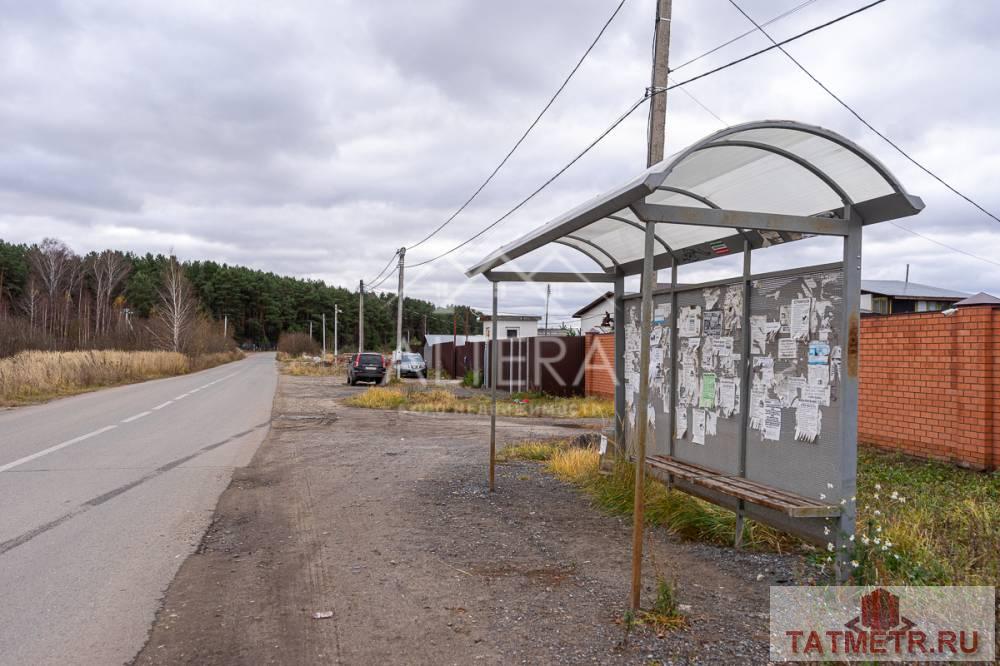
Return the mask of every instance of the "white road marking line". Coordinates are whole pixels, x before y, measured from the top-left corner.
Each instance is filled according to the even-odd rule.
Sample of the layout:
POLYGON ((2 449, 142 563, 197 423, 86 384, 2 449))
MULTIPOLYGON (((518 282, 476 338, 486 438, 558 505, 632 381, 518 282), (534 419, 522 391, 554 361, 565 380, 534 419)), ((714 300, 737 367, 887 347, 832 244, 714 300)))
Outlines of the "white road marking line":
POLYGON ((0 473, 4 472, 31 461, 51 453, 96 436, 108 431, 116 428, 116 425, 109 425, 87 434, 66 441, 25 457, 19 459, 0 467, 0 473))
POLYGON ((185 393, 176 397, 172 400, 177 401, 178 401, 188 397, 189 393, 185 393))
POLYGON ((161 409, 173 403, 174 402, 173 400, 169 400, 165 402, 152 408, 153 412, 161 409))
POLYGON ((121 423, 130 423, 151 414, 151 411, 145 411, 122 420, 121 423))

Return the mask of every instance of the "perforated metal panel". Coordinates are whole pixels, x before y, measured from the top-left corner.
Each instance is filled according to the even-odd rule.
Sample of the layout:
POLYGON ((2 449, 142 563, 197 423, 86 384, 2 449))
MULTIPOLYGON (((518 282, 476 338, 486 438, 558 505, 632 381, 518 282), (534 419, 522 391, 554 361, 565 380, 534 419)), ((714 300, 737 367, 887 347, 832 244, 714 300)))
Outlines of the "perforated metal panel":
POLYGON ((777 488, 835 504, 841 497, 839 393, 843 279, 841 268, 823 266, 751 278, 750 330, 744 330, 743 280, 695 286, 677 292, 677 316, 670 312, 670 293, 654 294, 654 312, 668 313, 665 324, 654 315, 654 335, 661 350, 665 359, 670 360, 670 326, 677 326, 677 363, 664 362, 662 374, 651 373, 650 405, 644 409, 637 405, 639 365, 640 298, 634 295, 625 301, 625 371, 629 429, 635 426, 637 414, 644 412, 655 419, 655 431, 646 448, 650 456, 670 454, 670 378, 677 377, 676 405, 677 431, 672 454, 679 461, 698 464, 724 474, 740 475, 741 405, 746 400, 749 413, 746 435, 746 478, 777 488), (808 405, 817 398, 825 402, 825 390, 814 388, 825 367, 830 405, 808 405), (715 433, 696 434, 696 421, 715 419, 715 433), (751 338, 749 362, 743 355, 744 336, 751 338), (714 375, 714 390, 705 390, 706 375, 714 375), (750 372, 747 396, 742 389, 745 372, 750 372), (789 318, 805 313, 806 319, 798 325, 789 318), (815 433, 810 414, 820 416, 815 433), (767 405, 772 408, 768 423, 767 405))
POLYGON ((751 388, 751 396, 763 395, 766 400, 780 400, 780 430, 777 441, 768 440, 751 417, 747 434, 747 478, 816 499, 823 495, 832 504, 840 500, 840 450, 841 444, 839 395, 842 345, 840 335, 843 312, 843 271, 836 269, 804 272, 752 281, 751 295, 751 322, 763 322, 772 329, 777 323, 778 331, 770 335, 765 331, 762 350, 751 333, 751 364, 757 359, 773 358, 773 382, 765 386, 766 372, 758 366, 751 380, 756 383, 757 391, 751 388), (821 418, 821 427, 814 440, 796 433, 799 409, 820 391, 805 389, 787 390, 790 378, 801 377, 809 388, 811 375, 821 375, 828 372, 829 404, 817 407, 821 418), (804 338, 794 342, 795 358, 781 358, 780 346, 787 345, 785 355, 790 356, 792 343, 779 341, 791 339, 800 327, 792 320, 782 325, 782 306, 791 319, 794 302, 799 302, 801 311, 807 298, 809 303, 808 327, 804 338), (830 350, 825 359, 819 354, 827 345, 830 350), (815 352, 810 359, 810 347, 815 352))

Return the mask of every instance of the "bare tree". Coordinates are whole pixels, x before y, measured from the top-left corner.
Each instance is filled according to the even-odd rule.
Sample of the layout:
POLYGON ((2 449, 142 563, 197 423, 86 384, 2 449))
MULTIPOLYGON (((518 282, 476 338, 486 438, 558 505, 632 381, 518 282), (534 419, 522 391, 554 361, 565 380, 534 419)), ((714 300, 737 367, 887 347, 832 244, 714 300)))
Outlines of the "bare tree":
POLYGON ((198 300, 176 257, 171 256, 164 274, 163 283, 159 291, 160 302, 155 314, 157 325, 152 331, 161 347, 174 351, 183 351, 197 315, 198 300))
POLYGON ((111 326, 111 306, 115 291, 127 276, 131 269, 131 265, 121 253, 109 250, 105 250, 91 259, 88 266, 88 270, 93 279, 94 284, 95 308, 95 331, 97 335, 107 334, 111 326))
POLYGON ((41 290, 45 297, 44 307, 42 311, 42 328, 49 333, 54 329, 56 317, 60 309, 60 297, 69 269, 73 252, 61 241, 51 238, 46 238, 28 254, 28 258, 41 290))
POLYGON ((38 287, 34 275, 28 277, 28 282, 22 296, 22 308, 28 317, 30 329, 34 330, 39 313, 42 296, 42 292, 38 287))

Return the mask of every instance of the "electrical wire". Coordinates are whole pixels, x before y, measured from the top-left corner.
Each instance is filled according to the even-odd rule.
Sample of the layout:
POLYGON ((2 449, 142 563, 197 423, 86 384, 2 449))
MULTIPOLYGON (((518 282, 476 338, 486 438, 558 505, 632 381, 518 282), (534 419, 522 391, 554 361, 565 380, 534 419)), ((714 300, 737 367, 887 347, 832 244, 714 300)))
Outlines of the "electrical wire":
POLYGON ((1000 217, 988 210, 970 197, 961 192, 913 157, 886 135, 877 129, 841 98, 823 83, 777 42, 759 25, 740 6, 735 0, 728 0, 732 5, 808 77, 858 120, 892 147, 909 161, 941 184, 949 190, 1000 224, 1000 217))
POLYGON ((390 259, 385 266, 373 279, 367 282, 372 283, 379 279, 392 264, 400 252, 397 250, 390 259))
POLYGON ((457 210, 436 228, 423 238, 407 248, 409 250, 419 246, 434 236, 463 212, 493 179, 538 124, 566 87, 599 41, 625 4, 626 0, 621 0, 595 37, 558 88, 534 119, 499 163, 489 175, 457 210))
POLYGON ((508 218, 546 188, 593 148, 636 110, 643 103, 654 96, 689 84, 742 63, 830 26, 867 10, 886 0, 875 0, 875 1, 781 41, 724 64, 661 89, 652 91, 637 101, 583 150, 534 191, 508 211, 472 236, 446 251, 430 259, 410 265, 411 269, 429 264, 451 254, 484 234, 508 218))
POLYGON ((950 250, 993 265, 1000 266, 1000 262, 995 261, 958 248, 942 242, 899 224, 894 221, 888 221, 894 226, 913 235, 950 250))
MULTIPOLYGON (((670 69, 671 72, 675 72, 728 46, 756 32, 758 29, 751 29, 717 46, 670 69)), ((807 0, 798 5, 776 16, 761 24, 762 26, 766 26, 776 22, 801 10, 817 1, 818 0, 807 0)))

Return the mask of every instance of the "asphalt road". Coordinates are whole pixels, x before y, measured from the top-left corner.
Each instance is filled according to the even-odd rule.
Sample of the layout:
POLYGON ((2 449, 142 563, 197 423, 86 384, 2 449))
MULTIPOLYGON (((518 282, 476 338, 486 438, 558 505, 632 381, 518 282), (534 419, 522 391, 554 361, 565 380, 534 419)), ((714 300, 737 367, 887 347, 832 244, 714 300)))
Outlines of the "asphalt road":
POLYGON ((0 412, 0 664, 120 664, 128 661, 143 647, 161 596, 182 562, 197 546, 210 521, 219 496, 230 482, 234 467, 246 465, 266 434, 277 379, 273 354, 262 354, 199 373, 99 391, 31 407, 0 412))

